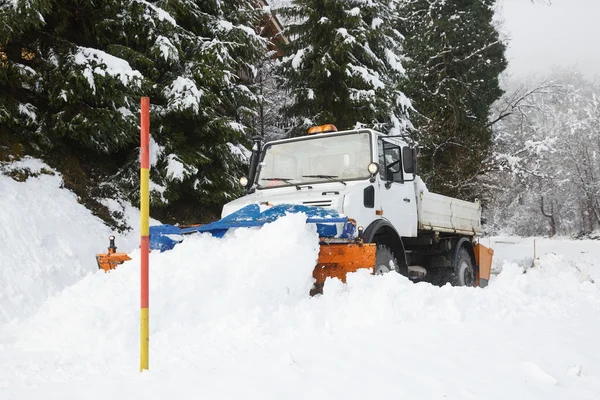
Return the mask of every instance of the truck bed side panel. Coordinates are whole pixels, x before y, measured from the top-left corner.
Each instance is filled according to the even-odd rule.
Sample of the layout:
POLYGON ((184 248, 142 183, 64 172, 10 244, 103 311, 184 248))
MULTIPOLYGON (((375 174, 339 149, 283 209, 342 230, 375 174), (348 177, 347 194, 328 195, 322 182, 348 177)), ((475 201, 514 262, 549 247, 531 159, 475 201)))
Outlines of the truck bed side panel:
POLYGON ((419 229, 446 232, 476 235, 481 234, 481 227, 480 223, 481 213, 481 207, 479 202, 469 202, 429 192, 423 191, 417 194, 418 213, 419 229))

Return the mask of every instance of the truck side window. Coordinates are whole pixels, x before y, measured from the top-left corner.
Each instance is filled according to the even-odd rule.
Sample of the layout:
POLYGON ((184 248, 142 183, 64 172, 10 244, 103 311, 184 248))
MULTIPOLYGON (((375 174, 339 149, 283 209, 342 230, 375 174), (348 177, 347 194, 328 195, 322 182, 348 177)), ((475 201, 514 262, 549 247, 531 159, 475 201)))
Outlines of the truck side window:
POLYGON ((378 150, 379 154, 380 175, 383 180, 390 180, 396 182, 403 182, 401 156, 401 150, 399 146, 395 144, 384 141, 382 141, 382 146, 380 145, 378 150))

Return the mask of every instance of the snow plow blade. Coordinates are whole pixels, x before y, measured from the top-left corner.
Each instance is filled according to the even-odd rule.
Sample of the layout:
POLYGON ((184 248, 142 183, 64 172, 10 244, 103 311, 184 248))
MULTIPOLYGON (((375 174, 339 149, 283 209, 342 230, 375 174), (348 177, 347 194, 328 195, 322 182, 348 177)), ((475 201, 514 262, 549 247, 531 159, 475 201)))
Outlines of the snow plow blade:
POLYGON ((215 237, 222 238, 229 229, 259 227, 272 222, 288 214, 303 213, 307 216, 306 224, 315 224, 320 238, 334 238, 344 239, 353 238, 356 226, 354 222, 348 218, 340 216, 336 211, 311 206, 288 204, 281 204, 262 208, 257 204, 250 204, 217 221, 202 225, 193 226, 184 228, 171 225, 150 226, 150 249, 162 251, 170 250, 183 240, 185 235, 196 233, 209 233, 215 237), (342 228, 338 229, 337 224, 343 224, 342 228))
POLYGON ((96 256, 98 267, 106 272, 116 268, 119 265, 131 259, 126 253, 116 253, 115 238, 114 236, 109 236, 109 243, 108 252, 104 254, 97 254, 96 256))
POLYGON ((316 267, 313 271, 313 276, 316 282, 310 292, 311 296, 321 293, 326 279, 329 278, 337 278, 346 283, 346 273, 356 272, 360 268, 374 268, 376 260, 376 245, 372 243, 367 244, 363 243, 321 243, 320 250, 316 267))
POLYGON ((491 273, 492 261, 494 250, 486 247, 481 244, 477 244, 474 248, 474 250, 477 268, 476 281, 476 286, 481 287, 486 287, 490 279, 491 273))
MULTIPOLYGON (((208 224, 188 226, 160 225, 150 227, 150 250, 162 252, 170 250, 183 241, 185 236, 194 233, 209 233, 215 237, 223 237, 229 229, 240 228, 259 227, 276 220, 290 213, 304 213, 307 217, 306 223, 315 224, 320 240, 320 249, 316 266, 312 273, 316 282, 310 294, 322 293, 324 283, 327 278, 337 278, 345 282, 347 273, 356 271, 361 268, 375 268, 376 244, 364 244, 360 238, 355 238, 356 222, 346 217, 339 215, 336 211, 310 206, 287 204, 275 205, 261 208, 258 204, 251 204, 217 221, 208 224)), ((126 253, 117 253, 113 236, 111 236, 108 253, 96 255, 99 268, 108 272, 131 258, 126 253)))

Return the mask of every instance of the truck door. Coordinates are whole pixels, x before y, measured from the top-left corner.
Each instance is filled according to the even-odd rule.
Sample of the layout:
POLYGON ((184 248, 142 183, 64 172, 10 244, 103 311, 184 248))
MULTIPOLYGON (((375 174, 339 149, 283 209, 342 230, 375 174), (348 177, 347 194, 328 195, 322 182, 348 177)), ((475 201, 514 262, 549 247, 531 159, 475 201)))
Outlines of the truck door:
POLYGON ((380 206, 383 213, 383 218, 387 219, 395 228, 400 236, 409 237, 417 237, 417 207, 413 180, 413 174, 405 178, 405 174, 401 157, 402 155, 402 149, 400 144, 386 140, 380 140, 378 144, 380 171, 378 192, 380 201, 380 206), (404 182, 407 178, 412 180, 404 182))

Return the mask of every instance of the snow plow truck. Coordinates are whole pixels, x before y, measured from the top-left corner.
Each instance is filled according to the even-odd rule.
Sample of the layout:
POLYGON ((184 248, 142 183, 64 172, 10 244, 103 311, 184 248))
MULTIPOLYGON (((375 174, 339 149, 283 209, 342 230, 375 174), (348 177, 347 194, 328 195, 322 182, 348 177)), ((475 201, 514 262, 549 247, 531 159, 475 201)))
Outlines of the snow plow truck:
MULTIPOLYGON (((246 191, 245 195, 224 205, 220 220, 203 225, 187 226, 159 225, 150 227, 150 251, 168 251, 190 234, 204 231, 221 238, 229 229, 262 226, 290 213, 306 213, 307 223, 316 224, 320 240, 320 250, 313 273, 315 280, 311 295, 322 293, 327 278, 337 278, 345 282, 346 274, 362 268, 370 269, 373 274, 399 273, 414 281, 426 281, 436 284, 452 283, 457 286, 487 286, 490 276, 493 251, 477 241, 482 232, 480 201, 469 202, 429 192, 417 174, 417 152, 400 136, 391 136, 369 129, 339 131, 331 124, 311 128, 306 136, 263 142, 261 137, 254 137, 248 176, 239 179, 246 191)), ((129 258, 126 254, 117 252, 111 236, 108 253, 96 255, 99 268, 109 271, 129 258)))

